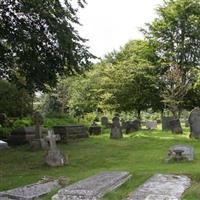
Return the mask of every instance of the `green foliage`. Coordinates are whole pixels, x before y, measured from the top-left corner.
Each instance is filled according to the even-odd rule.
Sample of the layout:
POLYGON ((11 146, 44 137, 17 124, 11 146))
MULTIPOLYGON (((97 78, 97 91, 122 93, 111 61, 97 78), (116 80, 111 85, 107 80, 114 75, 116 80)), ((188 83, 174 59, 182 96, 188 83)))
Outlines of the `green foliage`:
POLYGON ((31 112, 32 107, 31 102, 32 104, 32 99, 28 93, 23 89, 17 89, 15 85, 11 84, 4 80, 0 80, 0 97, 1 95, 0 102, 0 112, 2 113, 6 113, 7 116, 12 117, 21 117, 25 116, 29 113, 31 112))
MULTIPOLYGON (((26 88, 31 94, 36 90, 43 91, 56 85, 58 75, 70 75, 82 72, 90 63, 90 59, 95 57, 89 53, 88 49, 84 44, 86 40, 80 37, 78 33, 74 28, 75 25, 79 25, 77 14, 77 10, 72 5, 71 1, 66 0, 61 2, 58 0, 53 1, 49 0, 42 1, 40 0, 31 0, 27 1, 19 0, 2 0, 0 3, 0 41, 0 77, 3 77, 13 81, 26 88)), ((83 7, 85 3, 85 0, 77 0, 79 7, 83 7)))
POLYGON ((15 120, 12 126, 13 129, 26 127, 29 126, 33 125, 32 120, 29 118, 22 118, 24 119, 19 119, 15 120))
POLYGON ((6 127, 0 127, 0 138, 3 139, 8 137, 12 131, 13 129, 9 127, 10 128, 6 127))

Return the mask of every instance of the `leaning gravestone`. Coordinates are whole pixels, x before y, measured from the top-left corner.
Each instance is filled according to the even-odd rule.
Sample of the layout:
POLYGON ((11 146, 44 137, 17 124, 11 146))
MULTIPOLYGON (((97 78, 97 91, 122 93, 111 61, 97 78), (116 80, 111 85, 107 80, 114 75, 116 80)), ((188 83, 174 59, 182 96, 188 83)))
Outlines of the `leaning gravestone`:
POLYGON ((182 175, 174 175, 156 174, 148 180, 134 192, 131 194, 129 196, 126 200, 180 200, 183 193, 183 192, 191 186, 191 179, 186 176, 182 175))
POLYGON ((56 137, 57 139, 56 135, 54 135, 52 130, 49 130, 48 132, 48 136, 45 138, 49 141, 50 147, 50 148, 47 153, 45 157, 45 161, 48 165, 53 167, 62 166, 69 164, 69 161, 67 157, 57 148, 56 143, 56 137))
POLYGON ((128 180, 131 176, 129 172, 105 172, 99 174, 95 176, 93 176, 69 186, 58 191, 58 193, 52 197, 52 200, 97 200, 104 196, 106 193, 111 191, 120 186, 128 180))
POLYGON ((118 117, 114 117, 112 120, 113 122, 111 126, 111 131, 110 138, 113 139, 118 139, 123 137, 121 128, 120 121, 118 117))
POLYGON ((175 145, 171 147, 170 148, 168 152, 168 155, 166 160, 167 162, 172 161, 179 161, 183 160, 188 161, 193 161, 194 159, 194 151, 193 147, 192 147, 188 145, 175 145))
POLYGON ((29 185, 26 185, 26 186, 13 189, 2 192, 0 192, 0 199, 4 200, 29 200, 38 199, 39 197, 48 193, 55 189, 57 189, 60 187, 59 182, 58 180, 49 181, 47 180, 43 182, 40 182, 29 185))
POLYGON ((196 138, 196 139, 200 139, 200 108, 198 107, 196 108, 194 108, 191 112, 189 117, 189 121, 188 119, 190 126, 190 136, 196 138))

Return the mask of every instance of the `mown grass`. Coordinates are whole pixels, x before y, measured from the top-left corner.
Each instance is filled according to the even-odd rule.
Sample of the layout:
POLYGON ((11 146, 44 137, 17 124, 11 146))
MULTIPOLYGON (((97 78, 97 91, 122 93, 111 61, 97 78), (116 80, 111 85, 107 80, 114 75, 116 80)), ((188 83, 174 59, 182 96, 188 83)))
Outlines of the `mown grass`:
MULTIPOLYGON (((30 151, 28 146, 16 147, 0 152, 0 191, 24 185, 38 181, 41 177, 46 176, 56 177, 66 176, 70 178, 70 183, 72 183, 103 171, 122 170, 128 171, 132 173, 132 178, 120 188, 107 194, 102 200, 120 200, 124 198, 141 184, 155 173, 162 173, 185 174, 191 177, 193 181, 192 187, 184 194, 183 199, 186 200, 196 200, 200 199, 200 141, 192 139, 188 139, 188 130, 185 130, 185 134, 181 135, 173 135, 169 132, 163 132, 159 130, 155 131, 141 131, 129 135, 125 135, 123 139, 117 140, 111 140, 108 133, 98 136, 93 136, 88 139, 68 144, 59 144, 59 147, 70 157, 70 165, 65 167, 51 168, 44 164, 43 159, 45 152, 41 151, 34 152, 30 151), (185 144, 193 146, 195 150, 195 160, 192 162, 166 163, 165 160, 169 147, 176 144, 185 144)), ((55 191, 47 196, 43 197, 43 199, 50 199, 50 197, 55 191)))

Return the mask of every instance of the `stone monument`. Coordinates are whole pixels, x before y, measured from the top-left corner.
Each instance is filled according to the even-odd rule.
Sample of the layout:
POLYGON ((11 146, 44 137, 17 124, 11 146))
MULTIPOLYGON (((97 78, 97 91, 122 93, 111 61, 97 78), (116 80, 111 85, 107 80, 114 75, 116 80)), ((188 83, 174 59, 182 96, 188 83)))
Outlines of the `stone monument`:
POLYGON ((189 118, 188 122, 189 120, 190 130, 190 136, 197 139, 200 139, 200 108, 198 107, 197 107, 193 109, 190 114, 189 118))
POLYGON ((118 139, 123 137, 121 128, 120 123, 120 121, 118 117, 114 117, 112 120, 113 124, 112 122, 111 128, 111 132, 110 137, 112 139, 118 139))
POLYGON ((54 136, 53 130, 49 130, 48 132, 48 136, 45 138, 49 141, 50 147, 45 157, 45 163, 49 164, 48 165, 53 167, 62 166, 69 164, 69 160, 68 160, 67 156, 66 156, 57 148, 56 141, 57 136, 55 134, 54 136))

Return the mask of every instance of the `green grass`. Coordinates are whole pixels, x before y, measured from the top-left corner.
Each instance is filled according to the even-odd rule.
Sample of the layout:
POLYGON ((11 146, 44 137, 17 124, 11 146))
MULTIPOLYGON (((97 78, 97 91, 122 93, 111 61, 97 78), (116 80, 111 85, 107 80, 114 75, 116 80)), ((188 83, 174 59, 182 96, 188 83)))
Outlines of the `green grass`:
MULTIPOLYGON (((108 133, 100 136, 93 136, 88 139, 68 144, 60 144, 59 147, 70 157, 70 165, 65 167, 51 168, 47 166, 43 163, 44 151, 40 151, 34 152, 30 151, 28 146, 13 148, 4 151, 0 151, 0 191, 32 183, 38 181, 41 177, 46 176, 56 177, 66 176, 70 178, 70 183, 73 183, 79 180, 96 174, 103 171, 118 170, 124 170, 132 173, 132 178, 126 183, 118 189, 109 193, 102 199, 105 200, 120 200, 126 197, 131 192, 155 173, 162 173, 185 174, 191 177, 193 181, 192 187, 184 194, 183 199, 186 200, 196 200, 200 199, 200 141, 192 139, 188 139, 188 131, 186 130, 184 135, 173 135, 169 132, 158 131, 142 131, 128 135, 125 135, 123 139, 117 140, 111 140, 108 133), (165 160, 169 147, 176 144, 185 144, 194 146, 195 152, 195 159, 193 162, 165 163, 165 160)), ((50 197, 55 191, 52 194, 42 198, 46 200, 51 198, 50 197)))

